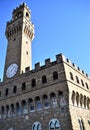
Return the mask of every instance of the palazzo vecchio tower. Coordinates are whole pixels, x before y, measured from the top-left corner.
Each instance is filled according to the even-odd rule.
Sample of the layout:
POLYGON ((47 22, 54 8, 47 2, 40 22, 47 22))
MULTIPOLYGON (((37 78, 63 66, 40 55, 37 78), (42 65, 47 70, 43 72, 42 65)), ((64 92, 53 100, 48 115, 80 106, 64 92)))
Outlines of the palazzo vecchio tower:
POLYGON ((45 59, 45 64, 41 67, 39 62, 35 64, 35 68, 32 69, 31 47, 32 41, 34 38, 34 26, 31 21, 31 12, 28 7, 24 2, 20 6, 13 10, 11 20, 7 23, 6 28, 6 32, 5 32, 8 43, 7 48, 6 58, 4 72, 3 80, 0 84, 0 130, 90 130, 90 79, 88 75, 82 70, 78 67, 62 54, 58 54, 55 61, 51 62, 50 58, 45 59))

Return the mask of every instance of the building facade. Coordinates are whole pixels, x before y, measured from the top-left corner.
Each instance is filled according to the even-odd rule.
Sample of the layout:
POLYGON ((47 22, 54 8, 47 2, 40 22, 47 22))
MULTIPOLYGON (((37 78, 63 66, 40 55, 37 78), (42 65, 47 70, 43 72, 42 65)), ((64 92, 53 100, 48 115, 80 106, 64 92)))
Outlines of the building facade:
POLYGON ((6 35, 8 42, 6 57, 4 73, 3 82, 0 83, 0 130, 90 130, 90 79, 88 75, 68 59, 62 54, 56 55, 56 61, 51 62, 50 58, 45 60, 45 65, 41 66, 40 67, 40 63, 36 63, 34 69, 31 69, 31 42, 34 37, 34 26, 31 21, 31 13, 29 9, 25 3, 20 5, 20 6, 13 10, 12 17, 11 21, 7 22, 6 31, 6 35))

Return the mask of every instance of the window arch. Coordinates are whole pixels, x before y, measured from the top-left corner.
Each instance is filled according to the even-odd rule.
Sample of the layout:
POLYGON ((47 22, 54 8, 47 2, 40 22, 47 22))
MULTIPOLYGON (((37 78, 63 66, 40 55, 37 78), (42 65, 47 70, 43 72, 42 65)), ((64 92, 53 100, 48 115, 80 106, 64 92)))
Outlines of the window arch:
POLYGON ((58 119, 54 118, 55 119, 51 119, 49 123, 49 130, 53 130, 51 129, 56 130, 60 130, 60 123, 58 119))
POLYGON ((32 130, 42 130, 41 123, 37 121, 35 122, 34 122, 32 126, 32 130))
POLYGON ((18 102, 16 104, 16 109, 17 115, 21 115, 21 108, 18 102))
POLYGON ((46 75, 43 75, 42 78, 42 82, 43 84, 47 83, 47 80, 46 75))
POLYGON ((24 81, 22 84, 22 91, 26 90, 26 83, 24 81))
POLYGON ((37 110, 41 110, 42 108, 42 103, 41 105, 40 97, 38 95, 35 99, 36 107, 37 110))
POLYGON ((76 75, 76 82, 79 83, 79 79, 76 75))
POLYGON ((72 97, 71 97, 73 105, 75 104, 75 92, 73 91, 72 93, 72 97))
POLYGON ((5 96, 8 96, 8 91, 9 93, 8 87, 5 91, 5 96))
POLYGON ((16 93, 17 91, 17 86, 14 86, 13 91, 13 93, 16 93))
POLYGON ((81 78, 81 83, 83 87, 84 85, 84 83, 82 79, 81 78))
POLYGON ((34 111, 34 105, 32 97, 31 99, 30 97, 28 101, 29 107, 31 112, 34 111))
POLYGON ((57 106, 57 103, 56 94, 52 92, 50 95, 51 103, 51 104, 53 107, 57 106))
POLYGON ((36 85, 36 80, 34 79, 33 78, 31 83, 32 87, 35 87, 36 85))
POLYGON ((80 93, 76 92, 76 99, 77 107, 79 104, 79 94, 80 93))
POLYGON ((70 72, 70 77, 73 81, 74 80, 72 72, 70 72))
POLYGON ((83 104, 83 96, 84 95, 80 94, 80 104, 81 108, 83 104))
POLYGON ((53 74, 53 80, 57 80, 58 79, 58 75, 57 71, 54 71, 53 74))
POLYGON ((15 111, 14 104, 11 104, 11 114, 13 115, 15 111))
POLYGON ((10 116, 10 112, 9 105, 6 105, 6 112, 7 116, 10 116))
POLYGON ((23 99, 21 103, 22 107, 22 110, 23 114, 27 114, 28 113, 28 109, 27 102, 24 100, 23 99))
POLYGON ((89 89, 88 85, 89 84, 85 83, 87 89, 89 89))
POLYGON ((47 95, 43 95, 43 102, 44 108, 49 108, 50 106, 50 104, 48 100, 48 96, 47 95))
POLYGON ((59 91, 58 93, 60 106, 65 106, 66 105, 66 101, 62 91, 59 91))

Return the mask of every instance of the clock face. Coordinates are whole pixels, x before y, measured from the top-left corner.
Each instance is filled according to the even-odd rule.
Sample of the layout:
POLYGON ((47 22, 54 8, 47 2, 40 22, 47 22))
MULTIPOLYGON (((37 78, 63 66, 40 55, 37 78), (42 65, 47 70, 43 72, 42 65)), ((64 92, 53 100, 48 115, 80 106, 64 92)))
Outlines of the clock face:
POLYGON ((9 78, 13 77, 16 73, 18 69, 18 65, 14 63, 15 64, 11 64, 7 69, 6 72, 6 76, 9 78))

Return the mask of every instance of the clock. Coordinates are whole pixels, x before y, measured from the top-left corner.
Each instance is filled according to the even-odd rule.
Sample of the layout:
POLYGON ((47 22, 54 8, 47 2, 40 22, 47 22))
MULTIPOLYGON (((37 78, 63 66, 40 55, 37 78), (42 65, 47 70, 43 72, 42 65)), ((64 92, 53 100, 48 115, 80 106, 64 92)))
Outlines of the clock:
POLYGON ((16 73, 18 69, 18 65, 14 63, 12 64, 7 68, 6 72, 6 76, 9 78, 13 77, 16 73))

